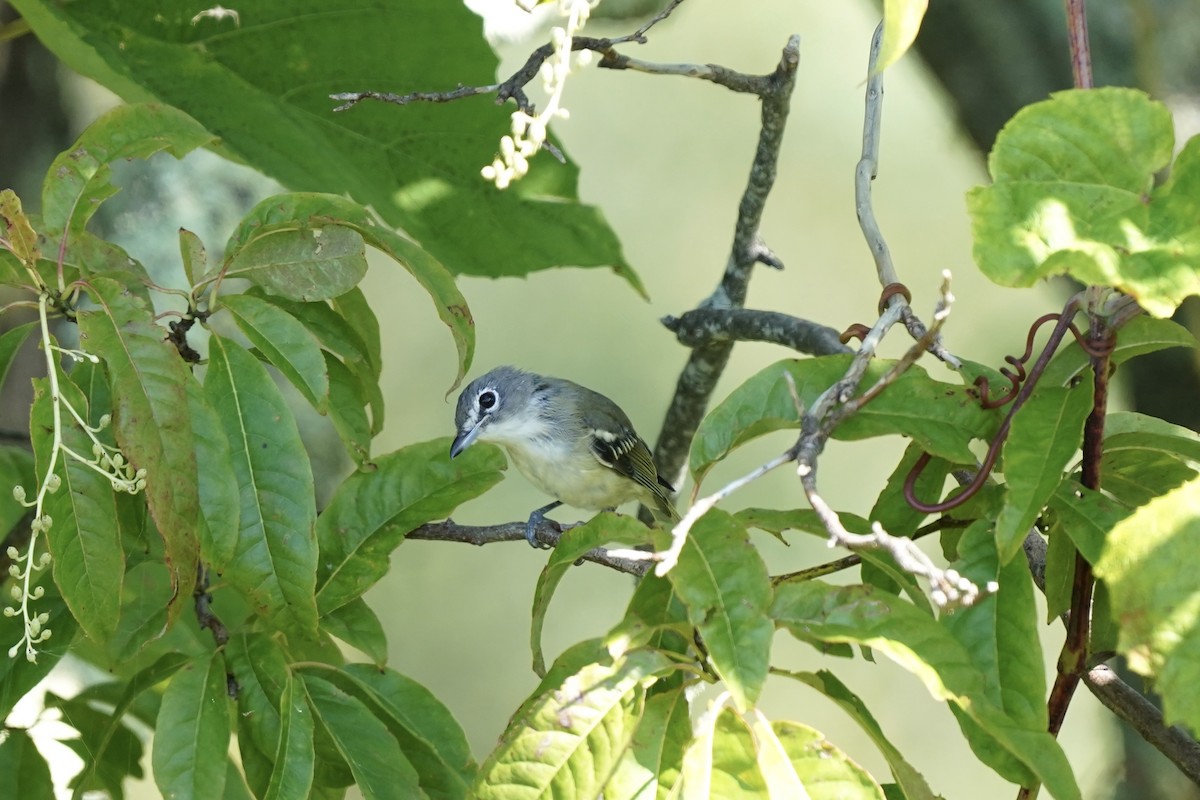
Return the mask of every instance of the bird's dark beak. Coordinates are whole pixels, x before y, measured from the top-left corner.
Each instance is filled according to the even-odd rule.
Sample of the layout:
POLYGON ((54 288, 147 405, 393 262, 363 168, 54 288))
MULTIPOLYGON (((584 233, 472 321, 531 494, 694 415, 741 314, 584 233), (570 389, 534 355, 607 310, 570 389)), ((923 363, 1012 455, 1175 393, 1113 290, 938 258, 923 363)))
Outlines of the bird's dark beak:
POLYGON ((482 428, 482 420, 477 423, 469 430, 464 432, 460 432, 453 441, 450 451, 450 457, 454 458, 470 447, 477 438, 482 428))

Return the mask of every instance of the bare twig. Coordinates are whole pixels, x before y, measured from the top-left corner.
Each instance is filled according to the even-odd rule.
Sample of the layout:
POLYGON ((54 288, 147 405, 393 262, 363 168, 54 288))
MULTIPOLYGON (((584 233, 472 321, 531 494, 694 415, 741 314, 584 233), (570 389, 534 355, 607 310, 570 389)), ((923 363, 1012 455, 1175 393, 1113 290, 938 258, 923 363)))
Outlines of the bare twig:
POLYGON ((742 309, 709 309, 687 311, 680 317, 667 316, 662 318, 662 324, 674 333, 680 343, 690 347, 697 347, 723 342, 746 341, 762 341, 783 345, 799 352, 815 355, 826 355, 852 352, 850 348, 840 342, 838 331, 826 326, 779 312, 742 309))
MULTIPOLYGON (((856 167, 855 180, 856 214, 864 237, 872 254, 881 286, 887 287, 900 283, 889 249, 873 211, 871 186, 878 173, 883 93, 883 72, 875 69, 881 47, 883 26, 881 21, 872 39, 869 57, 861 157, 856 167)), ((921 339, 925 334, 925 326, 912 311, 906 298, 895 293, 888 299, 888 305, 900 305, 906 329, 914 339, 921 339)), ((943 346, 939 338, 934 337, 929 346, 932 354, 955 369, 961 368, 961 362, 943 346)))
MULTIPOLYGON (((466 526, 447 520, 423 525, 405 535, 407 539, 460 542, 478 546, 511 541, 525 541, 526 521, 517 521, 489 526, 466 526)), ((630 551, 620 550, 621 555, 614 555, 606 548, 596 548, 584 554, 581 558, 621 572, 637 576, 644 574, 649 566, 649 552, 639 558, 630 551)), ((543 519, 535 530, 537 540, 554 547, 565 532, 575 525, 562 525, 550 519, 543 519)))

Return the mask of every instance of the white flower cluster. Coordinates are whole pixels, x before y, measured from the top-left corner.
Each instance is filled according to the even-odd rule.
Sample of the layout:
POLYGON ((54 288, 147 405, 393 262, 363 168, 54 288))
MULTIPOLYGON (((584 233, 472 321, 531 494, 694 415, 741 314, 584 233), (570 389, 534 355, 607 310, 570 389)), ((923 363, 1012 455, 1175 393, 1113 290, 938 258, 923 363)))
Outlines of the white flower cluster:
MULTIPOLYGON (((572 52, 572 39, 583 27, 598 0, 558 0, 559 11, 566 19, 565 26, 556 26, 551 29, 551 42, 554 48, 554 54, 541 65, 540 76, 549 98, 543 109, 534 116, 520 110, 512 113, 512 134, 501 137, 499 153, 491 164, 482 168, 481 176, 502 190, 528 172, 528 160, 542 148, 545 143, 548 123, 555 118, 568 119, 569 113, 561 104, 566 79, 574 66, 583 66, 590 62, 591 51, 572 52)), ((527 0, 516 0, 523 7, 530 8, 538 3, 527 0)))

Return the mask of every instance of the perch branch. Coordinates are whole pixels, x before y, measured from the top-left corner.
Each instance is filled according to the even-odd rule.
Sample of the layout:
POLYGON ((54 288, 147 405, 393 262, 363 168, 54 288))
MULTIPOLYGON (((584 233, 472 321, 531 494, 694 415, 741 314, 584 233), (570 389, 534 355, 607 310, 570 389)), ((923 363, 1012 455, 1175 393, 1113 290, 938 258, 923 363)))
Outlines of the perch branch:
POLYGON ((838 332, 830 327, 782 313, 759 310, 706 308, 685 312, 681 317, 665 316, 661 321, 666 328, 676 334, 677 340, 686 346, 695 348, 720 343, 742 341, 759 341, 779 344, 803 353, 814 355, 826 355, 852 352, 850 348, 841 343, 838 332))

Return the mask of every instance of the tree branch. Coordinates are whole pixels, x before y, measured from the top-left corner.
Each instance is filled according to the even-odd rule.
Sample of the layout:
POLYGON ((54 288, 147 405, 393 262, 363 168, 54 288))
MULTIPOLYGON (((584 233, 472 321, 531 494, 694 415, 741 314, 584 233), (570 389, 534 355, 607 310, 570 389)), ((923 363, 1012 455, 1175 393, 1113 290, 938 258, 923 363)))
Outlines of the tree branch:
POLYGON ((685 312, 681 317, 665 316, 661 321, 666 328, 674 333, 681 344, 695 348, 719 343, 741 341, 764 341, 782 345, 803 353, 814 355, 826 355, 853 352, 839 339, 839 332, 830 327, 782 313, 759 310, 706 308, 685 312))
MULTIPOLYGON (((766 199, 775 181, 777 165, 799 61, 799 36, 792 35, 785 47, 780 61, 774 72, 759 79, 759 96, 762 100, 761 130, 747 185, 740 202, 732 246, 720 284, 700 305, 700 309, 736 309, 744 306, 748 283, 754 263, 776 263, 759 236, 759 228, 766 199)), ((666 413, 654 454, 658 472, 678 485, 695 432, 708 407, 712 394, 732 351, 732 341, 720 341, 694 348, 678 379, 674 395, 666 413)))

